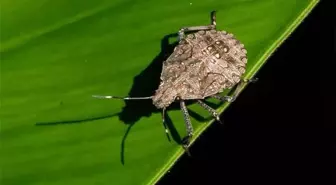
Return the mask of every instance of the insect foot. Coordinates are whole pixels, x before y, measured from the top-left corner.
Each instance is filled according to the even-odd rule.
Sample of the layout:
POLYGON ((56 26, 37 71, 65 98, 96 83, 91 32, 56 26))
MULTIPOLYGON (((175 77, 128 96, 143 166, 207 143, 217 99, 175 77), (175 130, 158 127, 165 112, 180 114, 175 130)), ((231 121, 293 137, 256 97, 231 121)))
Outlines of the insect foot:
POLYGON ((187 136, 183 138, 182 141, 182 146, 183 148, 186 152, 188 156, 191 156, 191 154, 189 150, 190 141, 192 136, 187 136))
MULTIPOLYGON (((224 101, 233 102, 243 86, 242 84, 248 82, 256 82, 252 79, 247 81, 242 80, 242 76, 245 74, 247 62, 247 51, 242 43, 233 34, 216 29, 216 11, 210 12, 210 24, 197 26, 185 27, 181 28, 178 32, 178 43, 169 57, 163 62, 159 86, 153 95, 146 97, 129 97, 107 96, 95 95, 94 98, 133 100, 145 100, 151 99, 156 108, 162 110, 162 120, 164 123, 164 111, 174 102, 178 101, 183 115, 186 129, 186 137, 182 140, 182 145, 186 152, 189 153, 190 142, 193 134, 193 127, 191 123, 189 114, 184 101, 195 100, 198 104, 208 111, 216 120, 220 122, 219 115, 215 110, 201 100, 211 97, 224 101), (231 89, 236 87, 232 96, 223 96, 219 94, 227 89, 231 89)), ((169 131, 165 128, 166 133, 169 131)))
POLYGON ((223 124, 220 119, 219 115, 216 111, 216 110, 212 108, 208 105, 202 101, 200 100, 198 100, 198 104, 208 111, 219 123, 223 124))
POLYGON ((256 83, 259 79, 256 77, 246 80, 243 81, 246 83, 256 83))

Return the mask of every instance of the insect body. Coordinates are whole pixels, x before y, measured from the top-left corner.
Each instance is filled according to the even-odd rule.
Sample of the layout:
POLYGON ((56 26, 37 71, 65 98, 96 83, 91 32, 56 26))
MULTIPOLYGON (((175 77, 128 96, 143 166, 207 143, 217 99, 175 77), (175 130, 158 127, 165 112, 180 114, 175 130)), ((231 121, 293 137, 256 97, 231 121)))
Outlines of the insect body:
POLYGON ((160 109, 169 106, 177 98, 184 100, 201 99, 220 93, 225 89, 230 88, 239 82, 242 75, 244 74, 247 60, 246 54, 246 50, 243 45, 230 34, 212 29, 213 30, 206 31, 202 30, 192 34, 181 40, 173 53, 163 64, 163 70, 161 74, 161 83, 153 98, 153 102, 156 107, 160 109))
POLYGON ((107 96, 93 95, 97 98, 115 98, 127 100, 148 99, 152 99, 153 103, 158 109, 162 109, 163 121, 164 122, 165 109, 171 105, 174 101, 179 101, 182 112, 184 116, 187 131, 187 135, 183 140, 183 147, 187 149, 193 133, 193 129, 185 103, 185 100, 196 100, 198 104, 207 110, 219 121, 219 116, 214 109, 207 105, 202 100, 208 97, 215 98, 224 101, 233 101, 238 94, 239 88, 236 89, 232 96, 224 96, 218 95, 225 89, 229 89, 242 82, 241 78, 245 71, 247 60, 246 50, 243 44, 231 34, 224 31, 220 31, 216 30, 216 19, 215 10, 211 14, 211 25, 203 26, 186 27, 179 30, 179 41, 173 52, 163 64, 161 75, 161 83, 153 96, 145 97, 125 97, 107 96))

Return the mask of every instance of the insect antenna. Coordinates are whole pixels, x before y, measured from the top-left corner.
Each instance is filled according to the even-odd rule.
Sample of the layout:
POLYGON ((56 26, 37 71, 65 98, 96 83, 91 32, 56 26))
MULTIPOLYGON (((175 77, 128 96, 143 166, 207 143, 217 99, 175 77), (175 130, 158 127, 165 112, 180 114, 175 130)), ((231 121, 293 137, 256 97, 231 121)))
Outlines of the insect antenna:
POLYGON ((116 99, 131 100, 141 100, 152 99, 153 96, 143 97, 128 97, 112 96, 97 95, 93 95, 91 96, 95 98, 106 99, 116 99))

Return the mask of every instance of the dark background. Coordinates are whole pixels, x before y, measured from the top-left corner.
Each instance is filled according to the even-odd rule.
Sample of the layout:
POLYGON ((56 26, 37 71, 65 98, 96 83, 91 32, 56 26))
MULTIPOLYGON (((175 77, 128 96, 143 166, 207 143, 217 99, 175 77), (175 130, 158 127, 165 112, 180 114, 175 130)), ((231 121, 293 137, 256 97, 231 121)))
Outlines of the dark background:
POLYGON ((332 77, 336 72, 332 65, 335 61, 334 54, 335 33, 332 24, 330 9, 330 5, 320 3, 296 30, 274 54, 256 76, 260 79, 257 83, 249 85, 239 97, 222 116, 224 125, 214 123, 202 134, 191 148, 191 157, 184 155, 172 168, 158 184, 162 185, 185 184, 317 184, 331 184, 332 177, 336 185, 335 179, 332 175, 336 176, 335 166, 336 146, 334 140, 336 121, 333 116, 335 112, 335 96, 332 92, 336 82, 332 77))

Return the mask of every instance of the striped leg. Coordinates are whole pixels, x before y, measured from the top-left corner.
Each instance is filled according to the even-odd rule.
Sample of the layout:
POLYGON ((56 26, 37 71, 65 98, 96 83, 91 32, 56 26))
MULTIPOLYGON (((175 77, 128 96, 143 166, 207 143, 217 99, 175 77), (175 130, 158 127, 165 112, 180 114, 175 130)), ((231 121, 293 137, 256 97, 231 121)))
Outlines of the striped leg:
POLYGON ((184 27, 180 29, 178 33, 179 37, 179 41, 183 39, 185 37, 185 33, 190 31, 194 31, 207 30, 216 29, 216 11, 212 11, 210 15, 211 22, 210 25, 202 26, 198 26, 184 27))
POLYGON ((190 118, 187 108, 184 101, 182 100, 181 99, 180 104, 181 110, 183 114, 186 127, 187 136, 183 138, 182 142, 183 146, 183 147, 186 151, 188 154, 189 156, 190 154, 188 149, 190 142, 190 140, 193 134, 193 129, 190 118))
POLYGON ((212 108, 208 105, 202 101, 200 100, 198 100, 198 104, 208 111, 218 122, 222 124, 222 122, 220 120, 219 114, 217 113, 215 109, 212 108))

